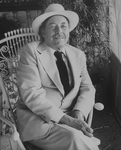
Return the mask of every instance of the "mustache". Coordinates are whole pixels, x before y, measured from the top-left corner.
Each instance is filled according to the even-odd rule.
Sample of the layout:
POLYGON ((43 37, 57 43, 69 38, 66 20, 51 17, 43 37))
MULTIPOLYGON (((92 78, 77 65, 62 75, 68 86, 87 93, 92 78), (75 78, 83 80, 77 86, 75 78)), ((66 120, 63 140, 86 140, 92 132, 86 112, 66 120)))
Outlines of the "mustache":
POLYGON ((65 35, 63 34, 54 34, 53 37, 56 38, 65 38, 65 35))

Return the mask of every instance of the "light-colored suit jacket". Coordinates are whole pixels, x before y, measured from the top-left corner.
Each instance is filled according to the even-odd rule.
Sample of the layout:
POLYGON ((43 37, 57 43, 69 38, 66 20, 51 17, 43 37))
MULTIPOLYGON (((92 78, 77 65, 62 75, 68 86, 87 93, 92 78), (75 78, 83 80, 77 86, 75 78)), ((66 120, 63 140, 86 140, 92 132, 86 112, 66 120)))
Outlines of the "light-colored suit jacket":
POLYGON ((65 51, 69 61, 72 71, 74 82, 74 86, 68 95, 64 98, 64 90, 59 77, 59 73, 56 65, 55 58, 52 52, 53 50, 44 43, 40 44, 38 40, 38 42, 34 42, 30 43, 23 48, 19 63, 17 77, 19 87, 21 95, 21 99, 18 102, 17 115, 18 123, 18 127, 21 137, 23 141, 31 140, 37 138, 41 138, 47 136, 51 128, 52 122, 58 123, 61 118, 64 114, 64 110, 68 110, 78 93, 77 101, 72 108, 79 110, 87 117, 94 104, 95 90, 93 86, 87 71, 86 64, 86 58, 84 52, 76 48, 69 45, 65 45, 65 51), (61 105, 63 99, 63 103, 61 107, 61 105))

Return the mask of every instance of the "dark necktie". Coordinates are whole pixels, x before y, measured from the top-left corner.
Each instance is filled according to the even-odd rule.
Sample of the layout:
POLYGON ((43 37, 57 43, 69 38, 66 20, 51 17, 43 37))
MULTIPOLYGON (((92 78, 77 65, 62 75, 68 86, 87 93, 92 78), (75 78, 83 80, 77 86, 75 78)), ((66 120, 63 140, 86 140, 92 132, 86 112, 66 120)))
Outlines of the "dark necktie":
POLYGON ((54 54, 57 59, 56 63, 59 71, 61 81, 64 88, 65 94, 66 95, 69 93, 70 89, 69 83, 69 79, 66 65, 64 61, 63 60, 62 55, 63 53, 58 51, 57 50, 54 54))

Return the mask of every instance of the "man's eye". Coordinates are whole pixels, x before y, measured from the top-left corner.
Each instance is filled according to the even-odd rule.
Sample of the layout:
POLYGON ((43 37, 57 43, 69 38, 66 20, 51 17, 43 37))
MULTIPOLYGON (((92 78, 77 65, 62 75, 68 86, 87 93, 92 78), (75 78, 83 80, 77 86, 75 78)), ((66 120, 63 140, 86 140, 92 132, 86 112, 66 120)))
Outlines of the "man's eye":
POLYGON ((64 29, 66 29, 68 27, 65 25, 60 26, 64 29))
POLYGON ((54 29, 55 27, 55 25, 53 25, 48 28, 50 29, 54 29))

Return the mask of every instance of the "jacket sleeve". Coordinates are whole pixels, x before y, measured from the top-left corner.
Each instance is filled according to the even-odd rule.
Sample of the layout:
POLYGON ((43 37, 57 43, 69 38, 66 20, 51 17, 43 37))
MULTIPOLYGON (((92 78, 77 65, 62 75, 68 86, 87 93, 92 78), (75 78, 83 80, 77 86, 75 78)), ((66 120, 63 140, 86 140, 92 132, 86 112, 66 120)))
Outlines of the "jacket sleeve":
POLYGON ((86 61, 86 57, 84 53, 82 53, 80 59, 81 65, 79 66, 83 66, 79 69, 81 69, 80 77, 82 78, 81 82, 78 96, 77 101, 77 102, 74 107, 74 109, 80 110, 84 115, 87 119, 87 117, 92 108, 94 104, 95 96, 95 89, 90 78, 87 70, 86 61))
POLYGON ((37 63, 36 58, 36 46, 34 49, 34 46, 27 45, 23 47, 22 52, 19 63, 18 68, 17 78, 20 91, 23 102, 31 111, 37 115, 41 116, 44 120, 48 122, 51 120, 55 122, 59 122, 59 121, 64 114, 57 106, 48 99, 46 97, 46 92, 41 83, 41 77, 38 71, 37 63))

